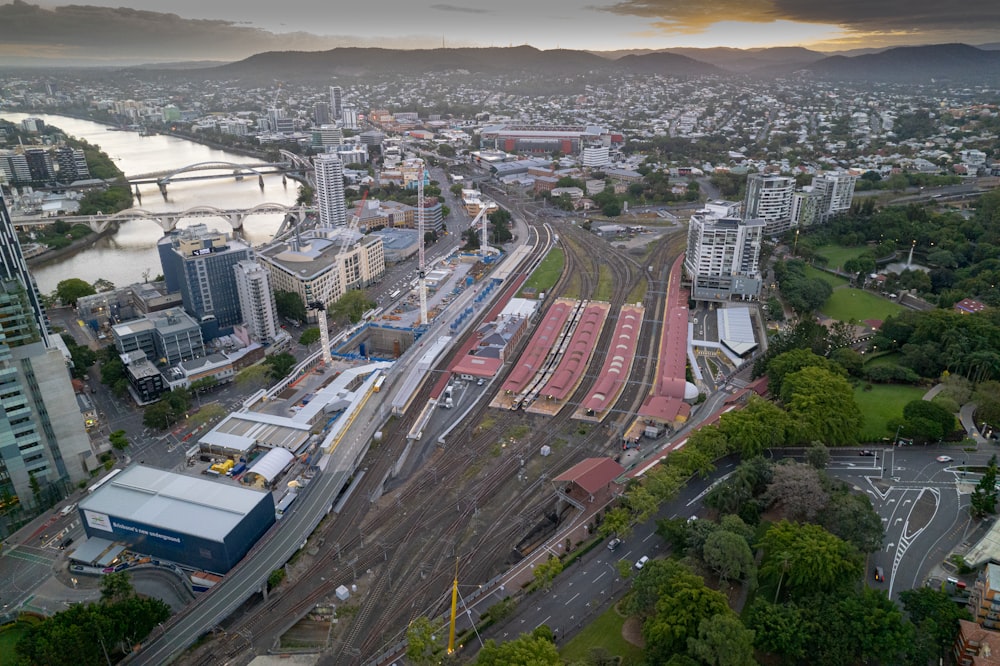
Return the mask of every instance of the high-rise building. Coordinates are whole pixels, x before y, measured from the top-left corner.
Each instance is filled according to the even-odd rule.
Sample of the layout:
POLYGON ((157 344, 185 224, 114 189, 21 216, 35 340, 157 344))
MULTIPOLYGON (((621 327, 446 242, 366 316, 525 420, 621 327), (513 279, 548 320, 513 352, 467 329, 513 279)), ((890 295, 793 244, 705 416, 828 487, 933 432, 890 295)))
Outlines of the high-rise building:
POLYGON ((55 160, 58 167, 58 178, 60 182, 68 184, 78 180, 87 179, 90 177, 89 169, 86 162, 84 151, 64 145, 55 150, 55 160))
POLYGON ((13 151, 0 151, 0 170, 7 182, 13 185, 17 185, 31 182, 31 172, 28 166, 27 159, 23 153, 17 153, 13 151))
POLYGON ((610 149, 607 147, 598 147, 594 146, 584 148, 582 158, 583 166, 593 168, 606 166, 610 164, 610 149))
POLYGON ((336 154, 319 154, 315 158, 316 196, 319 215, 320 227, 331 227, 346 224, 346 213, 344 192, 343 163, 336 154))
POLYGON ((339 146, 343 143, 343 132, 341 128, 332 124, 325 124, 320 127, 318 132, 320 141, 319 145, 325 148, 339 146))
POLYGON ((262 344, 271 344, 278 336, 280 330, 278 322, 276 304, 268 270, 255 261, 241 261, 234 267, 237 290, 244 322, 253 340, 262 344))
POLYGON ((352 107, 343 107, 342 112, 341 125, 347 129, 358 129, 359 125, 358 114, 356 109, 352 107))
POLYGON ((821 221, 821 207, 823 203, 823 193, 815 191, 811 188, 807 188, 802 191, 795 192, 793 196, 792 211, 792 224, 796 227, 808 227, 821 221))
POLYGON ((692 283, 691 295, 695 300, 726 301, 736 297, 745 299, 758 297, 761 285, 759 261, 762 234, 765 227, 764 220, 717 216, 721 210, 705 209, 692 215, 689 227, 687 247, 684 263, 685 272, 692 283))
POLYGON ((320 101, 314 104, 313 118, 315 125, 321 125, 330 123, 331 119, 331 108, 329 103, 320 101))
POLYGON ((777 236, 789 230, 792 225, 792 200, 795 183, 795 178, 777 175, 749 174, 743 216, 747 219, 762 219, 765 223, 764 233, 770 236, 777 236))
POLYGON ((850 208, 856 183, 858 176, 848 171, 836 171, 819 174, 814 177, 812 183, 812 191, 821 193, 822 199, 819 210, 819 222, 826 222, 831 218, 847 212, 850 208))
POLYGON ((52 157, 47 149, 39 148, 26 148, 24 152, 30 172, 32 181, 41 182, 47 182, 55 179, 55 172, 52 157))
POLYGON ((38 294, 23 258, 3 196, 0 191, 0 398, 0 503, 6 510, 0 512, 0 532, 6 534, 11 526, 8 522, 25 517, 24 507, 29 515, 63 497, 75 483, 88 478, 88 464, 94 457, 71 382, 64 345, 48 333, 47 322, 38 294))
POLYGON ((210 340, 232 332, 232 327, 242 322, 234 268, 238 262, 253 259, 253 252, 250 247, 224 233, 209 229, 202 223, 163 237, 157 245, 168 291, 180 291, 184 308, 201 325, 204 338, 210 340))
POLYGON ((339 86, 330 86, 330 108, 335 119, 339 120, 342 116, 342 88, 339 86))
POLYGON ((319 228, 305 232, 290 241, 275 243, 259 251, 258 258, 270 270, 272 286, 276 290, 298 293, 306 304, 320 299, 329 306, 350 290, 365 288, 382 277, 385 271, 385 255, 383 239, 376 235, 365 235, 345 227, 335 229, 319 228))

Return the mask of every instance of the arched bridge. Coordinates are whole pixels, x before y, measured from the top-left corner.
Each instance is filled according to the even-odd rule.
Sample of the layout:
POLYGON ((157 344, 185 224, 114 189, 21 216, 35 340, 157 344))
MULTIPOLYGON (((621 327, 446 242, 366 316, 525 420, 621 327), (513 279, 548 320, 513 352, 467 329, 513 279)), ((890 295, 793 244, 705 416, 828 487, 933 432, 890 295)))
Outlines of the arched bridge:
POLYGON ((242 179, 245 175, 257 176, 263 189, 263 175, 268 173, 307 172, 310 167, 308 161, 287 151, 280 151, 286 160, 282 162, 269 162, 246 164, 219 160, 196 163, 176 169, 126 176, 130 185, 156 184, 164 194, 168 183, 181 181, 227 178, 242 179), (297 158, 293 161, 289 156, 297 158), (216 173, 203 173, 211 171, 216 173))
MULTIPOLYGON (((174 230, 181 219, 209 217, 222 218, 230 224, 234 231, 241 230, 245 219, 250 215, 261 214, 283 214, 287 220, 290 215, 298 223, 303 222, 307 214, 316 212, 316 207, 293 206, 277 203, 262 203, 246 209, 223 209, 207 205, 197 206, 183 211, 171 212, 159 212, 136 208, 129 208, 113 214, 105 215, 73 216, 63 219, 74 224, 87 224, 94 232, 102 233, 111 223, 140 219, 153 220, 167 233, 174 230)), ((14 218, 14 226, 30 226, 53 223, 58 218, 14 218)), ((282 228, 287 225, 283 221, 282 228)))

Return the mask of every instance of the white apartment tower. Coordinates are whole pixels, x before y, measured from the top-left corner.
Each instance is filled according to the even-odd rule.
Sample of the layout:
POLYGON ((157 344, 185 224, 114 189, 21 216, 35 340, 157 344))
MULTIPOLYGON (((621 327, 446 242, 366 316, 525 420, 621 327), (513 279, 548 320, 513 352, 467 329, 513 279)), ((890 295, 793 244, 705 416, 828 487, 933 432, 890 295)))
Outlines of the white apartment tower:
POLYGON ((845 213, 850 209, 853 197, 855 186, 858 176, 848 171, 836 171, 815 175, 812 182, 812 191, 820 193, 822 197, 819 213, 819 221, 824 222, 835 216, 845 213))
POLYGON ((342 88, 339 86, 330 86, 330 108, 334 119, 341 119, 343 110, 342 103, 342 88))
POLYGON ((343 107, 342 112, 341 124, 344 128, 351 129, 359 129, 358 118, 358 114, 356 109, 352 107, 343 107))
POLYGON ((749 299, 759 297, 761 285, 759 258, 761 242, 766 222, 759 219, 740 219, 736 217, 718 217, 714 210, 702 210, 691 216, 684 266, 685 272, 692 283, 691 296, 696 300, 727 301, 735 297, 749 299))
POLYGON ((320 227, 331 227, 345 225, 347 220, 346 214, 343 178, 344 174, 342 160, 335 154, 328 153, 315 156, 316 195, 319 212, 320 227))
POLYGON ((594 168, 609 166, 611 162, 610 155, 610 148, 603 146, 598 147, 592 146, 583 149, 582 157, 583 167, 594 168))
POLYGON ((789 230, 792 225, 792 203, 795 184, 795 178, 777 175, 749 174, 743 217, 747 219, 762 219, 765 223, 764 233, 770 236, 778 236, 789 230))
POLYGON ((277 316, 277 311, 269 271, 256 261, 245 260, 237 263, 234 267, 238 295, 243 319, 252 339, 262 344, 271 344, 277 338, 280 331, 277 316))

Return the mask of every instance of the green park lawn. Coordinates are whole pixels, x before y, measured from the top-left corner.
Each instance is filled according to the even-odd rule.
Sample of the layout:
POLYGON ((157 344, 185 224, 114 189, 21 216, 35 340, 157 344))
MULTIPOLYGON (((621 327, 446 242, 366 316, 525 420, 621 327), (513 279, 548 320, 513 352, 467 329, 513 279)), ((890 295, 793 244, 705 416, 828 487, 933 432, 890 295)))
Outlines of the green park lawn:
POLYGON ((622 636, 622 630, 625 620, 612 606, 584 628, 560 650, 560 657, 567 663, 585 663, 590 656, 591 649, 597 647, 604 648, 611 655, 622 657, 622 666, 629 666, 642 663, 642 649, 626 641, 622 636))
POLYGON ((833 245, 827 245, 816 248, 816 253, 827 260, 827 265, 831 268, 842 268, 845 263, 849 260, 858 257, 868 249, 863 246, 848 247, 833 245))
POLYGON ((886 437, 891 437, 893 433, 888 431, 888 423, 890 419, 901 418, 904 406, 911 401, 922 399, 927 389, 906 385, 873 385, 871 390, 864 390, 864 383, 855 388, 854 397, 864 417, 862 429, 861 441, 866 442, 878 441, 886 437))
POLYGON ((805 265, 805 274, 807 278, 813 279, 817 278, 829 284, 835 289, 842 286, 846 286, 848 282, 847 278, 841 277, 816 268, 811 265, 805 265))
POLYGON ((542 261, 525 283, 522 292, 527 290, 537 294, 548 291, 556 284, 563 270, 565 261, 564 251, 560 248, 554 247, 542 261))
POLYGON ((897 314, 903 311, 903 307, 885 298, 863 290, 846 287, 835 288, 832 295, 820 309, 823 314, 837 321, 852 322, 860 322, 871 319, 885 320, 891 315, 897 314))
POLYGON ((0 663, 14 663, 15 659, 15 647, 17 642, 23 635, 27 633, 29 626, 24 623, 17 623, 0 631, 0 663))

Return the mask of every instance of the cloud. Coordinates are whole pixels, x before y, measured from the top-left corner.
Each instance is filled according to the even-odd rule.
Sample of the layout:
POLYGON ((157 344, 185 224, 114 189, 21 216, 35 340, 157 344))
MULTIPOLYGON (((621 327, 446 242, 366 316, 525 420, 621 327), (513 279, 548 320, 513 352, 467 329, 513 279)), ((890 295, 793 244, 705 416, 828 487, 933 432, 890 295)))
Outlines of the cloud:
POLYGON ((938 0, 838 0, 830 2, 814 0, 654 0, 621 0, 602 9, 615 14, 651 19, 655 27, 667 34, 687 34, 703 32, 718 22, 769 23, 777 21, 830 25, 855 33, 899 33, 916 34, 966 30, 977 33, 1000 28, 1000 3, 995 0, 967 0, 961 3, 945 3, 938 0))
POLYGON ((491 13, 489 10, 466 7, 443 3, 431 4, 429 9, 434 9, 439 11, 475 14, 487 14, 491 13))

